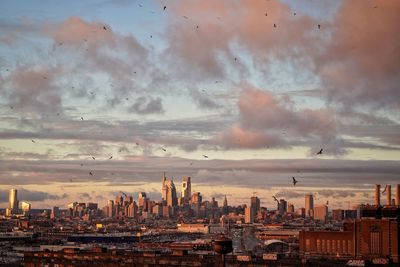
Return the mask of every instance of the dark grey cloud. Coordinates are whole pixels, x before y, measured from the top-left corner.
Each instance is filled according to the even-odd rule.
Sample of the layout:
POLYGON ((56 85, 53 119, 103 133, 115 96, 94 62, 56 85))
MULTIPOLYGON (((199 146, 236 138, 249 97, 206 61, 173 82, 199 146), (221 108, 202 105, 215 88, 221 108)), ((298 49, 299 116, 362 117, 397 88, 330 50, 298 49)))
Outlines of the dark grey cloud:
MULTIPOLYGON (((18 191, 18 199, 21 201, 25 200, 26 201, 34 201, 57 200, 64 199, 68 197, 69 196, 65 193, 61 195, 57 195, 46 192, 40 191, 29 190, 22 188, 16 188, 18 191)), ((8 200, 9 191, 7 190, 0 190, 0 202, 7 202, 8 200)))
POLYGON ((135 102, 129 109, 129 111, 134 113, 146 115, 144 114, 159 114, 164 113, 164 109, 162 103, 162 99, 158 97, 154 99, 150 98, 142 97, 138 97, 135 102))

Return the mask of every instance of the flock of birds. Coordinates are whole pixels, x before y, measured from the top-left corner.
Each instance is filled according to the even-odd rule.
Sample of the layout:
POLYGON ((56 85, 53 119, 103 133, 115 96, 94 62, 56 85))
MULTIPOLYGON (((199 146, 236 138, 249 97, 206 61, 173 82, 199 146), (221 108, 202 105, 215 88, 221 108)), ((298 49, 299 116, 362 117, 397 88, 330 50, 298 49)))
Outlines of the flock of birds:
MULTIPOLYGON (((295 185, 299 182, 293 175, 292 180, 293 186, 297 186, 295 185)), ((316 154, 317 156, 323 154, 323 148, 321 148, 316 154)), ((167 152, 167 149, 164 147, 160 147, 161 151, 167 152)), ((105 25, 101 28, 105 31, 109 30, 108 29, 106 25, 105 25)), ((89 171, 89 176, 94 176, 94 172, 93 171, 89 171)), ((274 196, 272 196, 274 200, 278 203, 279 203, 278 199, 274 196)), ((210 158, 208 156, 203 154, 202 157, 206 159, 210 158)), ((317 28, 321 30, 321 25, 317 23, 317 28)), ((163 11, 166 11, 167 7, 168 6, 163 6, 163 11)), ((277 24, 275 22, 272 27, 277 28, 277 24)), ((32 143, 36 143, 35 139, 31 139, 32 143)), ((82 116, 80 117, 81 121, 84 121, 84 118, 82 116)), ((112 155, 108 158, 109 160, 113 159, 113 157, 112 155)), ((221 83, 222 81, 217 80, 215 83, 221 83)), ((93 156, 90 157, 94 160, 96 160, 97 159, 93 156)), ((190 162, 189 166, 193 166, 193 162, 190 162)), ((182 16, 183 18, 188 19, 188 17, 186 16, 182 16)), ((139 7, 143 7, 143 5, 139 3, 139 7)), ((43 79, 47 79, 47 76, 43 76, 43 79)), ((94 92, 90 92, 91 95, 94 95, 94 92)), ((60 41, 59 45, 63 45, 62 41, 61 43, 60 41)), ((140 145, 137 141, 136 144, 138 146, 140 145)), ((265 13, 265 16, 268 16, 268 13, 265 13)), ((292 14, 295 16, 298 14, 294 13, 292 14)), ((235 57, 234 60, 237 61, 237 57, 235 57)), ((61 114, 57 113, 57 117, 61 114)), ((79 166, 83 166, 82 162, 79 166)), ((197 25, 196 28, 199 28, 199 25, 197 25)), ((13 106, 10 106, 11 109, 13 109, 13 106)), ((70 179, 71 183, 74 180, 70 179)), ((384 193, 386 189, 385 187, 385 190, 381 193, 384 193)), ((377 6, 373 7, 377 9, 377 6)), ((220 19, 222 18, 218 17, 216 18, 220 19)), ((152 35, 150 35, 150 38, 152 38, 152 35)), ((205 92, 205 89, 201 91, 205 92)), ((126 98, 127 101, 130 98, 126 98)), ((87 41, 86 38, 85 41, 87 41)), ((9 71, 9 69, 6 70, 9 71)), ((111 174, 114 175, 114 173, 111 174)))

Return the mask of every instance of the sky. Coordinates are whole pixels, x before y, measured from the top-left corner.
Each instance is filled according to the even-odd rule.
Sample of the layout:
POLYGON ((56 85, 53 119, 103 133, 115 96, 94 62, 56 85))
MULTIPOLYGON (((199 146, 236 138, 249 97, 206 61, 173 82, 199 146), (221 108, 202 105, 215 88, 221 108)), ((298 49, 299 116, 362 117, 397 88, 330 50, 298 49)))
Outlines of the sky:
POLYGON ((348 208, 360 203, 373 203, 373 184, 399 184, 400 164, 400 2, 396 0, 356 0, 352 1, 276 0, 233 1, 229 0, 141 1, 116 0, 64 1, 51 0, 35 1, 3 0, 0 5, 0 207, 7 207, 8 189, 19 189, 19 199, 31 202, 34 208, 66 207, 69 202, 98 202, 100 208, 122 191, 137 197, 138 192, 145 191, 154 200, 161 200, 161 181, 163 173, 173 179, 179 193, 183 176, 191 176, 193 190, 201 192, 205 201, 214 197, 221 202, 225 194, 230 205, 248 204, 251 195, 258 195, 263 206, 274 209, 273 195, 293 203, 296 208, 304 206, 304 194, 314 193, 316 205, 329 201, 329 208, 348 208), (300 181, 294 188, 291 177, 300 181), (322 155, 315 154, 322 148, 322 155))

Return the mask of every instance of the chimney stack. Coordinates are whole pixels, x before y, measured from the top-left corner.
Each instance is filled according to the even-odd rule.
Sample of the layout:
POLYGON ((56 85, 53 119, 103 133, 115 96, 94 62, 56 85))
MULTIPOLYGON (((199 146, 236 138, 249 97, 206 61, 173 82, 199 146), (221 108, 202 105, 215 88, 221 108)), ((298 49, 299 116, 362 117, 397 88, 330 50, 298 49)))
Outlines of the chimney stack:
POLYGON ((378 208, 380 205, 380 184, 376 184, 375 187, 375 204, 378 208))
POLYGON ((400 206, 400 184, 397 184, 396 187, 396 205, 399 206, 400 206))
POLYGON ((391 185, 386 185, 387 202, 387 205, 390 206, 391 206, 392 202, 391 204, 391 185))

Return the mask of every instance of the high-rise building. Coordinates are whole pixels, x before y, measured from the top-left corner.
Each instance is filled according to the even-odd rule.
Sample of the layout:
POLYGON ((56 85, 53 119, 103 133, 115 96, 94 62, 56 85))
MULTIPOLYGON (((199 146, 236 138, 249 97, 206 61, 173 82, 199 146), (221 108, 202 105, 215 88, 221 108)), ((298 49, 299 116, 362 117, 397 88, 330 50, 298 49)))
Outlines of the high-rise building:
POLYGON ((50 216, 51 219, 58 218, 59 216, 59 207, 55 206, 52 208, 52 210, 50 216))
POLYGON ((342 209, 336 209, 332 211, 332 219, 336 221, 342 221, 344 218, 344 210, 342 209))
POLYGON ((188 204, 190 202, 191 194, 191 178, 189 177, 183 177, 182 184, 182 190, 181 195, 182 203, 184 204, 188 204))
POLYGON ((291 202, 288 206, 287 211, 289 213, 294 213, 294 209, 295 211, 294 206, 291 202))
POLYGON ((147 199, 147 196, 145 192, 140 192, 138 196, 138 204, 139 208, 144 206, 147 199))
POLYGON ((162 201, 165 202, 166 202, 167 198, 167 194, 168 190, 167 185, 166 186, 167 179, 165 175, 165 171, 163 174, 162 183, 162 201))
POLYGON ((254 209, 253 209, 250 207, 246 207, 245 210, 245 223, 248 224, 249 224, 254 222, 255 212, 254 214, 254 209))
POLYGON ((21 201, 21 209, 24 215, 28 215, 31 209, 31 204, 25 201, 21 201))
POLYGON ((167 197, 166 202, 167 202, 167 206, 173 207, 177 206, 177 195, 176 188, 174 184, 172 178, 170 181, 169 179, 166 183, 168 189, 167 193, 167 197))
POLYGON ((286 214, 287 210, 287 201, 283 200, 285 199, 280 199, 278 206, 278 208, 279 214, 283 215, 286 214))
POLYGON ((397 184, 396 187, 396 205, 399 206, 400 206, 400 184, 397 184))
POLYGON ((380 188, 380 184, 376 184, 375 187, 375 204, 377 207, 380 206, 380 193, 381 195, 380 188))
POLYGON ((18 213, 19 206, 17 194, 17 189, 10 189, 9 194, 9 207, 11 210, 13 214, 18 213))
POLYGON ((226 214, 224 215, 228 214, 228 204, 227 200, 226 195, 225 195, 223 203, 223 214, 226 214))
POLYGON ((312 217, 313 213, 314 206, 313 201, 313 196, 312 194, 309 194, 305 195, 305 213, 306 217, 312 217))
POLYGON ((327 221, 328 211, 328 207, 325 205, 320 205, 322 206, 317 206, 313 209, 314 219, 314 220, 318 220, 325 223, 327 221))
POLYGON ((112 216, 113 218, 115 214, 114 207, 114 201, 112 200, 108 200, 107 208, 108 206, 107 212, 107 216, 111 218, 112 216))

